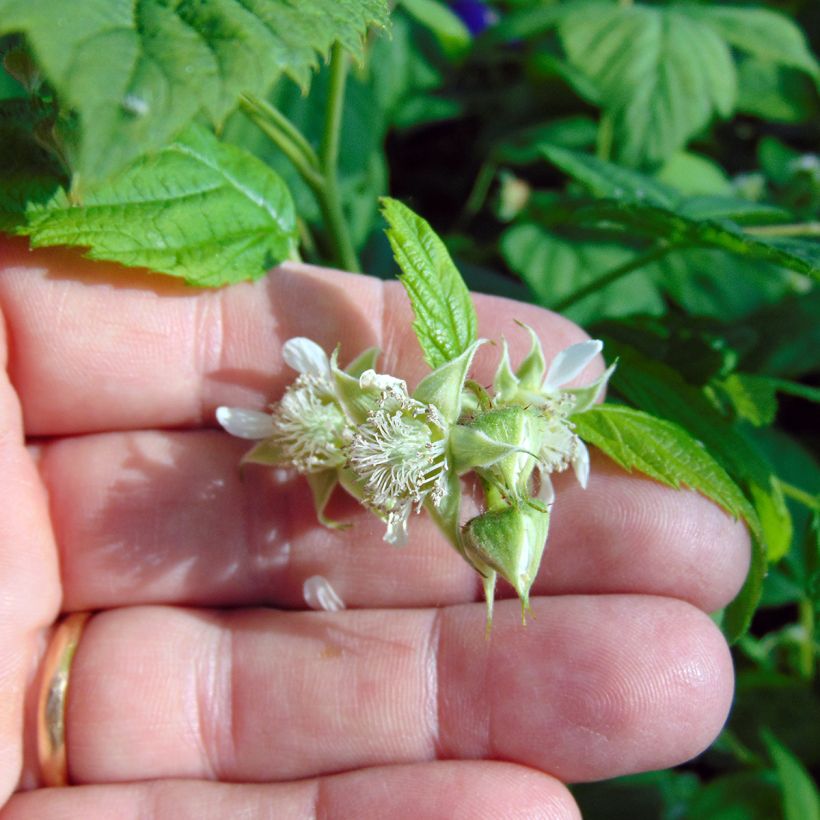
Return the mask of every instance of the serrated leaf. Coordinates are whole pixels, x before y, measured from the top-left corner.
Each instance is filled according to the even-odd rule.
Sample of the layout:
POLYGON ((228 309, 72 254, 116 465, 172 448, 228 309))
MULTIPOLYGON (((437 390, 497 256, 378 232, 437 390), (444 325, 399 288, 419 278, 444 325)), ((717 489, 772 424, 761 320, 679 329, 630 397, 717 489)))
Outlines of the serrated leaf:
MULTIPOLYGON (((597 279, 610 270, 628 262, 636 256, 636 251, 613 242, 601 242, 564 239, 534 223, 522 222, 505 231, 501 238, 501 252, 508 266, 526 282, 543 306, 549 307, 558 304, 561 300, 597 279)), ((663 309, 663 299, 650 271, 638 270, 610 285, 600 289, 566 311, 569 317, 583 324, 597 319, 641 313, 659 314, 663 309)))
POLYGON ((267 269, 290 256, 295 243, 295 216, 290 195, 280 178, 256 158, 237 147, 223 144, 202 127, 192 127, 178 140, 155 155, 143 159, 90 195, 81 207, 73 205, 64 193, 46 205, 29 208, 26 225, 17 231, 29 235, 33 246, 58 245, 88 246, 88 258, 114 261, 184 278, 191 285, 216 286, 261 276, 267 269))
POLYGON ((477 340, 477 319, 470 294, 458 270, 455 266, 444 244, 426 221, 397 200, 382 197, 382 212, 389 225, 387 235, 397 262, 403 273, 399 277, 408 294, 415 314, 414 329, 427 362, 434 369, 460 356, 477 340))
POLYGON ((627 471, 637 470, 667 485, 678 488, 684 485, 699 492, 713 500, 736 518, 742 517, 754 529, 756 525, 756 514, 742 492, 720 465, 699 442, 678 425, 626 406, 606 404, 594 406, 586 412, 573 417, 578 435, 601 450, 627 471))
MULTIPOLYGON (((664 203, 665 186, 650 188, 651 184, 661 185, 650 178, 588 155, 551 146, 543 148, 544 156, 594 193, 605 198, 593 201, 564 200, 544 213, 554 222, 587 226, 598 226, 611 237, 613 228, 620 227, 631 241, 636 235, 656 238, 671 246, 717 248, 748 258, 769 262, 820 279, 820 243, 809 240, 779 238, 753 232, 726 218, 698 218, 698 209, 703 205, 698 197, 693 202, 681 199, 676 203, 667 195, 664 203)), ((745 222, 751 218, 746 209, 731 201, 723 205, 723 215, 730 213, 745 222)), ((772 215, 768 208, 760 216, 762 221, 769 221, 772 215)), ((716 207, 713 199, 710 207, 716 207)))
POLYGON ((791 19, 773 10, 757 7, 748 8, 706 4, 686 8, 686 12, 706 22, 726 40, 738 49, 781 65, 798 68, 816 77, 820 74, 820 67, 811 52, 802 31, 791 19))
POLYGON ((388 13, 384 0, 302 0, 297 4, 281 0, 252 0, 242 3, 208 0, 170 4, 161 0, 91 0, 70 4, 57 0, 0 0, 0 33, 22 32, 63 104, 79 113, 82 135, 72 164, 84 180, 98 181, 119 170, 140 155, 166 144, 202 110, 218 125, 244 92, 262 95, 282 72, 287 73, 304 87, 312 70, 335 41, 359 55, 368 24, 385 25, 388 13))
POLYGON ((681 200, 680 194, 673 188, 649 176, 597 158, 589 154, 573 151, 554 145, 545 145, 541 146, 541 152, 548 161, 579 182, 594 195, 608 199, 644 202, 664 208, 675 208, 681 200))
POLYGON ((678 7, 660 8, 641 5, 615 6, 606 2, 572 5, 557 25, 561 40, 570 62, 587 75, 600 92, 604 108, 612 118, 617 154, 622 163, 633 166, 659 164, 679 150, 716 115, 728 116, 733 108, 736 95, 736 72, 728 45, 711 26, 678 7))

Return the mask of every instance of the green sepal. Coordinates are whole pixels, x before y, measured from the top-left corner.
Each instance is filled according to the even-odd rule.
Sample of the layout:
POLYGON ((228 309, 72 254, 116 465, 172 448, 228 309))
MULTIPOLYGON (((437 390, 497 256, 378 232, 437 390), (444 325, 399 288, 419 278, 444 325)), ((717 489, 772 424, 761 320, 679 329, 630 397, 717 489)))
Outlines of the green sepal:
POLYGON ((331 496, 338 482, 338 474, 336 468, 306 474, 306 478, 311 489, 315 511, 318 521, 324 526, 332 529, 343 530, 353 526, 349 523, 338 522, 325 516, 324 511, 331 496))
POLYGON ((461 537, 460 517, 462 492, 461 483, 455 471, 448 470, 446 477, 446 489, 444 495, 436 505, 429 496, 425 501, 424 506, 439 529, 447 538, 450 543, 461 556, 466 558, 461 537))
POLYGON ((458 356, 442 365, 430 373, 419 383, 413 394, 413 398, 425 404, 432 404, 437 408, 448 423, 455 424, 460 416, 462 404, 462 394, 468 371, 476 351, 486 340, 477 340, 471 344, 458 356))
POLYGON ((240 467, 249 464, 260 464, 266 466, 270 466, 281 465, 286 466, 290 463, 288 458, 284 455, 281 447, 272 439, 268 438, 259 442, 251 448, 248 452, 244 454, 240 461, 240 467))
POLYGON ((359 425, 365 422, 369 414, 376 406, 376 396, 371 392, 363 390, 360 386, 358 378, 338 368, 338 358, 339 348, 337 347, 333 352, 330 358, 331 377, 333 381, 334 393, 343 410, 353 424, 359 425))
POLYGON ((521 322, 517 323, 527 330, 531 338, 531 345, 530 350, 515 373, 522 389, 536 391, 541 388, 546 371, 546 364, 541 343, 535 331, 529 326, 521 322))
POLYGON ((582 388, 568 389, 562 391, 574 396, 575 402, 571 416, 586 412, 597 403, 603 394, 608 382, 617 366, 617 361, 608 367, 606 371, 593 383, 582 388))
POLYGON ((470 426, 462 425, 456 425, 451 429, 449 442, 452 466, 457 474, 461 475, 475 468, 488 468, 507 456, 522 452, 522 448, 492 438, 482 431, 470 426))
POLYGON ((477 468, 482 476, 494 483, 498 483, 506 490, 506 494, 519 495, 526 495, 528 491, 527 487, 546 433, 546 420, 535 410, 518 405, 510 405, 479 414, 469 426, 496 444, 510 446, 510 453, 494 462, 490 468, 477 468))
POLYGON ((360 377, 366 370, 375 369, 375 365, 381 351, 378 347, 372 347, 367 349, 354 359, 344 370, 344 372, 356 378, 360 377))
POLYGON ((499 363, 493 381, 493 390, 497 400, 501 402, 512 400, 518 392, 519 386, 519 381, 512 369, 509 356, 509 349, 506 339, 502 339, 502 351, 499 363))

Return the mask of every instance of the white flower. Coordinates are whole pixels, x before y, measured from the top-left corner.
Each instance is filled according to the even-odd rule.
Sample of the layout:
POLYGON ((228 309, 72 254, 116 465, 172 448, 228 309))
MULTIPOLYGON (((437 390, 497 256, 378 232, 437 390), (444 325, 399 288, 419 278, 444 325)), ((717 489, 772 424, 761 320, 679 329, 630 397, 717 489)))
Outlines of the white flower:
POLYGON ((311 473, 343 465, 346 459, 344 447, 350 437, 350 429, 346 418, 333 393, 330 364, 327 355, 315 342, 299 336, 287 341, 283 347, 283 357, 286 363, 300 374, 293 384, 287 388, 281 400, 273 405, 269 413, 220 406, 216 412, 217 420, 228 432, 241 438, 261 440, 261 444, 249 453, 245 460, 270 464, 277 463, 294 467, 301 473, 311 473))
POLYGON ((410 397, 402 380, 380 375, 369 369, 359 378, 362 389, 380 389, 377 407, 369 413, 367 419, 355 432, 348 448, 349 466, 363 485, 365 503, 380 515, 388 524, 384 540, 396 544, 405 543, 407 536, 407 522, 414 504, 418 512, 428 495, 436 503, 444 494, 447 465, 446 422, 434 406, 420 402, 410 397))

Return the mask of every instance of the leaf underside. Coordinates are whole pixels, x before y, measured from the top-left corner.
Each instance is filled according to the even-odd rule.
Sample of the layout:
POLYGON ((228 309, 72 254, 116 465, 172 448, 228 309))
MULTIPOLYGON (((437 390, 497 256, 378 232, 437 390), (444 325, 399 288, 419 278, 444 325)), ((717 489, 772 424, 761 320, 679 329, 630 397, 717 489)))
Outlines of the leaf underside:
POLYGON ((387 4, 382 0, 243 0, 236 2, 217 0, 83 0, 82 4, 51 0, 0 0, 0 34, 22 33, 64 106, 79 113, 81 133, 71 165, 83 180, 98 181, 125 167, 139 155, 165 145, 201 112, 218 126, 243 93, 263 94, 283 72, 305 88, 311 72, 336 41, 358 58, 362 52, 364 34, 370 24, 387 25, 387 4))

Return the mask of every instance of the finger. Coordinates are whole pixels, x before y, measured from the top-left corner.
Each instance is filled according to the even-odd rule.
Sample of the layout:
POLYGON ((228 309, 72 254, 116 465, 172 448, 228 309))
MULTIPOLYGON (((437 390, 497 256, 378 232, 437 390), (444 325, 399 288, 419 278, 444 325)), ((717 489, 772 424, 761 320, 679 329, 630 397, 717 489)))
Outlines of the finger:
MULTIPOLYGON (((302 265, 284 265, 259 282, 204 292, 110 264, 84 261, 76 252, 65 249, 42 249, 30 253, 19 240, 0 243, 0 302, 14 339, 10 372, 22 398, 28 434, 49 435, 133 428, 212 425, 214 408, 222 404, 260 409, 279 395, 295 375, 282 363, 281 343, 295 335, 309 336, 329 351, 341 342, 345 361, 376 344, 385 351, 379 367, 414 384, 426 371, 411 326, 412 312, 399 284, 302 265)), ((533 325, 542 335, 548 356, 586 336, 566 319, 537 308, 496 297, 476 296, 480 332, 492 340, 508 333, 515 352, 524 352, 528 337, 513 325, 515 318, 533 325)), ((480 350, 476 368, 482 379, 489 378, 496 353, 480 350)), ((588 369, 600 373, 599 362, 588 369)))
POLYGON ((0 816, 0 820, 75 820, 80 817, 137 820, 148 817, 158 820, 223 820, 228 817, 280 820, 380 818, 419 820, 575 820, 581 816, 568 790, 553 778, 523 767, 500 763, 451 761, 405 766, 381 767, 289 784, 232 784, 197 781, 159 781, 107 786, 84 786, 67 789, 51 789, 16 795, 0 816))
MULTIPOLYGON (((345 604, 352 607, 413 607, 472 601, 482 594, 478 576, 447 544, 426 514, 410 520, 410 542, 399 551, 382 542, 384 525, 342 494, 330 514, 353 525, 343 532, 317 526, 308 488, 303 478, 264 468, 249 468, 241 479, 236 466, 246 444, 216 431, 140 432, 75 437, 42 446, 39 463, 50 496, 53 520, 61 552, 65 609, 78 610, 142 603, 167 603, 209 606, 271 604, 293 608, 304 607, 304 581, 316 575, 324 576, 345 604)), ((603 457, 594 457, 588 489, 584 492, 573 478, 559 482, 549 541, 535 593, 641 593, 680 597, 708 611, 724 606, 740 588, 748 565, 748 539, 743 527, 698 494, 669 489, 638 474, 626 475, 603 457)))
POLYGON ((490 758, 527 765, 567 781, 588 780, 674 765, 701 751, 714 738, 726 717, 732 694, 732 662, 720 633, 707 617, 685 603, 651 596, 572 596, 535 600, 533 618, 522 628, 518 603, 500 603, 491 640, 485 639, 483 606, 473 605, 432 611, 281 613, 264 610, 217 613, 156 607, 119 610, 98 614, 87 628, 73 665, 67 720, 69 766, 74 783, 99 783, 175 777, 247 781, 291 780, 375 765, 421 762, 436 759, 490 758))
POLYGON ((31 683, 34 652, 41 630, 55 619, 59 606, 59 591, 55 544, 49 523, 46 497, 39 475, 24 445, 20 407, 5 370, 7 348, 2 315, 0 315, 0 422, 0 575, 2 590, 0 597, 0 752, 0 806, 15 787, 23 766, 22 734, 25 690, 31 683))

